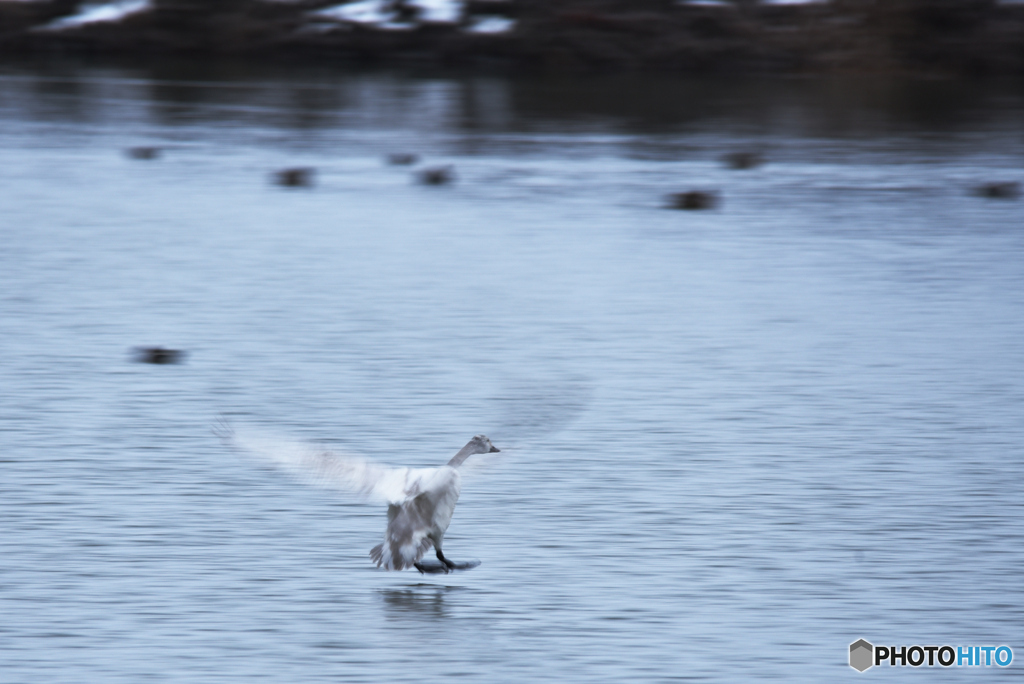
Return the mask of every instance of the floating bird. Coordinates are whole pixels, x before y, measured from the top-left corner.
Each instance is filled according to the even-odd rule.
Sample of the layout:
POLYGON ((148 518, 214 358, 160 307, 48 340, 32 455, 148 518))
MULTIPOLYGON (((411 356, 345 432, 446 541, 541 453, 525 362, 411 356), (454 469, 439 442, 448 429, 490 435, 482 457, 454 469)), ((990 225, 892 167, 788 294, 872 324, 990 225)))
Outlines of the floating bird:
POLYGON ((315 173, 315 169, 302 167, 285 169, 275 172, 274 179, 277 184, 286 187, 308 187, 312 186, 315 173))
POLYGON ((451 165, 443 166, 424 169, 417 174, 417 178, 421 184, 430 185, 446 185, 455 181, 455 174, 454 169, 451 165))
POLYGON ((675 193, 669 196, 669 205, 671 208, 688 210, 700 210, 711 209, 717 206, 719 202, 718 192, 694 191, 689 192, 675 193))
POLYGON ((723 157, 723 161, 727 167, 736 170, 747 170, 755 168, 763 164, 764 160, 763 155, 757 152, 745 151, 747 152, 734 152, 727 154, 723 157))
POLYGON ((1021 187, 1020 183, 1014 182, 991 182, 979 186, 974 189, 974 194, 980 197, 992 199, 1017 199, 1021 194, 1021 187))
POLYGON ((409 153, 392 153, 387 156, 387 162, 392 165, 415 165, 419 160, 418 155, 409 153))
POLYGON ((160 156, 160 149, 156 147, 143 147, 133 147, 126 150, 126 153, 129 158, 139 160, 153 160, 160 156))
POLYGON ((389 467, 346 454, 299 445, 270 444, 235 434, 231 428, 222 425, 218 432, 225 440, 306 476, 314 482, 355 492, 367 498, 373 498, 388 502, 388 522, 383 541, 372 549, 369 555, 376 565, 387 570, 402 570, 413 567, 423 573, 434 573, 474 567, 479 562, 457 563, 449 560, 442 551, 443 537, 450 523, 461 489, 460 467, 471 455, 500 452, 485 435, 476 435, 444 466, 428 468, 389 467), (432 546, 440 564, 420 561, 432 546))
POLYGON ((134 349, 134 357, 137 362, 161 365, 174 364, 180 363, 185 358, 185 352, 179 350, 167 349, 160 347, 140 347, 134 349))

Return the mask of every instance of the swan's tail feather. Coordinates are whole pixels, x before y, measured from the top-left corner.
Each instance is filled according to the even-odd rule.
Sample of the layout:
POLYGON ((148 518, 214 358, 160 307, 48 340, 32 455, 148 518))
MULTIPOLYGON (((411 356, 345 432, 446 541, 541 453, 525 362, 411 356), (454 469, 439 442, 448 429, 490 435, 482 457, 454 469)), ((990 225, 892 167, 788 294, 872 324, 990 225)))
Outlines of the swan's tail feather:
POLYGON ((379 567, 383 564, 383 548, 384 544, 381 543, 371 549, 370 554, 371 560, 379 567))
POLYGON ((399 571, 411 567, 422 558, 426 551, 433 547, 433 542, 428 538, 423 538, 416 544, 390 544, 386 541, 372 548, 369 555, 376 565, 390 571, 399 571))

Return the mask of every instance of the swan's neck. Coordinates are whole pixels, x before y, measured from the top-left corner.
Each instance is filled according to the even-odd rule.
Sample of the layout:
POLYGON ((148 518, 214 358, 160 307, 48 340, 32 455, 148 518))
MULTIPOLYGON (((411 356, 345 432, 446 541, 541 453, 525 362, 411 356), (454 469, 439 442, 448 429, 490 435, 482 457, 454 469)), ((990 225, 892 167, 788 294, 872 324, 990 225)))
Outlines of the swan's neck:
POLYGON ((472 441, 466 445, 449 461, 447 465, 454 468, 458 467, 471 455, 476 452, 472 451, 473 443, 472 441))

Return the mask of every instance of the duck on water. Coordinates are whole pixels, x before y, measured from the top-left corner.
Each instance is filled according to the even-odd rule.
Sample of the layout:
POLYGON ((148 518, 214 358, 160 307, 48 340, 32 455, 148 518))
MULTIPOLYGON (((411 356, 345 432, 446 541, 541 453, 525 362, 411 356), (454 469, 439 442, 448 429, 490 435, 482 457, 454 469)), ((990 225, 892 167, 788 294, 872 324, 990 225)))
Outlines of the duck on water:
POLYGON ((456 563, 445 557, 442 548, 444 535, 451 521, 461 490, 460 466, 472 455, 501 452, 485 435, 475 435, 446 465, 432 468, 390 467, 347 454, 300 445, 270 443, 266 440, 239 434, 223 423, 217 431, 224 440, 234 446, 253 453, 303 476, 314 483, 352 491, 366 498, 386 501, 388 505, 388 522, 383 541, 371 549, 370 556, 377 566, 389 571, 415 568, 422 573, 434 573, 475 567, 476 562, 456 563), (440 564, 422 561, 423 557, 432 547, 440 564))

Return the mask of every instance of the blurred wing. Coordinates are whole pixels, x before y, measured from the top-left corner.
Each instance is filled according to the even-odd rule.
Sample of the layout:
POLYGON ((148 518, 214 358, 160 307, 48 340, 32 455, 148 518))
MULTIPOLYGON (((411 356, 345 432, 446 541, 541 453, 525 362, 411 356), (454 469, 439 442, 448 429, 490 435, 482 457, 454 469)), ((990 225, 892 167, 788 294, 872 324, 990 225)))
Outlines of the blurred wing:
POLYGON ((462 475, 469 479, 493 474, 514 464, 519 451, 531 450, 535 446, 551 448, 551 437, 560 433, 585 414, 593 396, 592 382, 587 378, 567 372, 541 376, 511 375, 504 378, 498 391, 488 400, 495 410, 496 421, 487 427, 486 432, 501 452, 475 455, 467 459, 459 468, 462 475))
POLYGON ((330 450, 316 445, 271 438, 248 430, 237 430, 223 423, 217 427, 217 432, 225 442, 237 449, 290 471, 311 484, 349 491, 369 499, 400 503, 421 493, 436 469, 393 468, 359 457, 335 450, 330 450))
POLYGON ((496 445, 504 451, 507 446, 521 446, 548 441, 550 437, 564 430, 584 414, 592 399, 593 393, 590 380, 579 376, 561 374, 547 377, 512 376, 503 379, 501 390, 490 400, 501 420, 487 432, 496 445))

